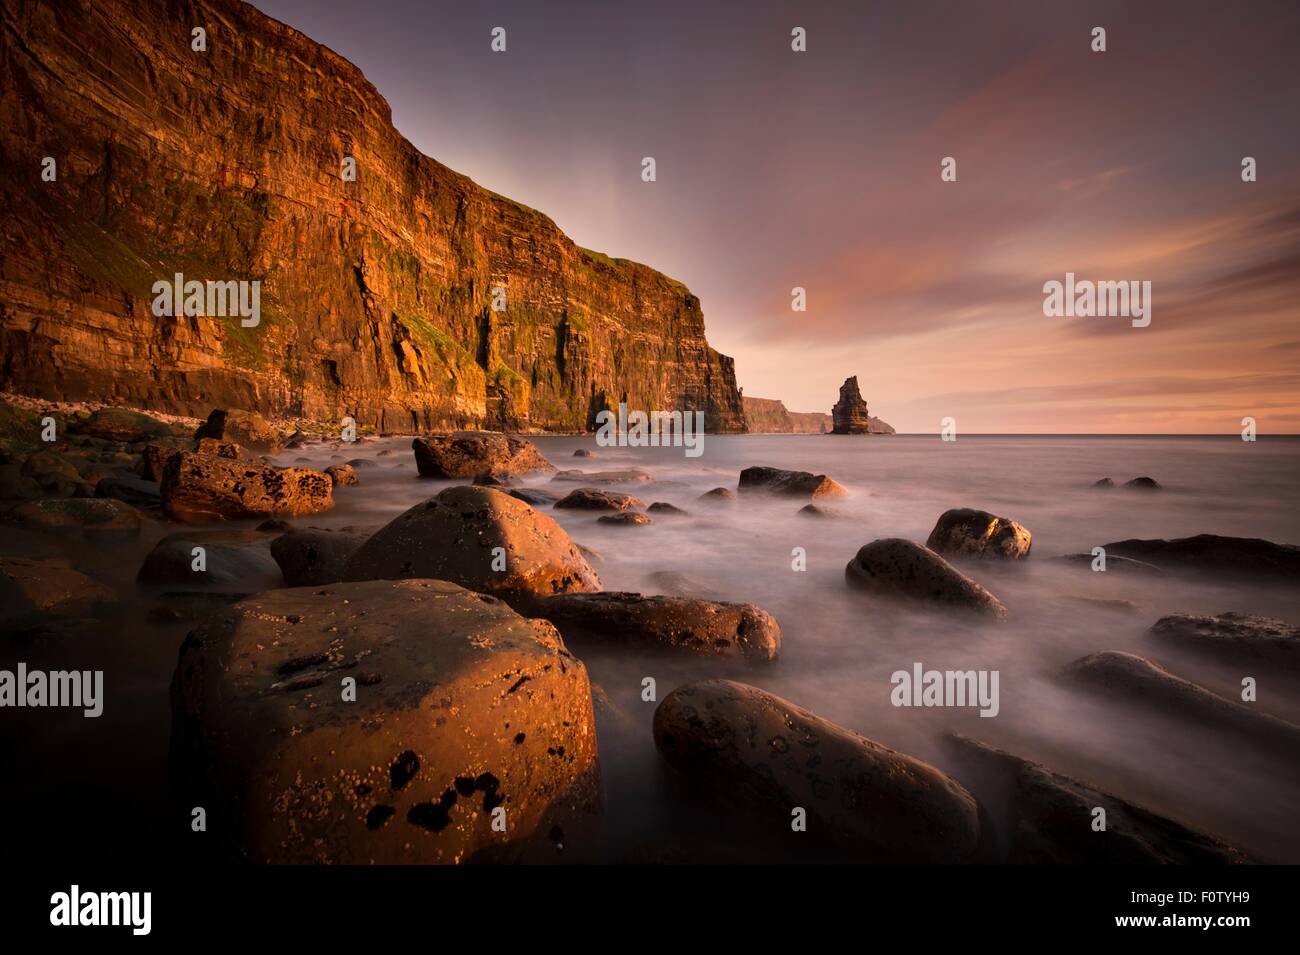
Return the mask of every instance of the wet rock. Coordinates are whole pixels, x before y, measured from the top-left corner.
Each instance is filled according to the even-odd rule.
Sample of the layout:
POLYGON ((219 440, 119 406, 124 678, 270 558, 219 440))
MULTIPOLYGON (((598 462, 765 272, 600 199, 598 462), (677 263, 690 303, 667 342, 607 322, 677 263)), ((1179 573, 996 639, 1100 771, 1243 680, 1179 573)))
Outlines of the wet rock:
POLYGON ((279 431, 259 413, 236 409, 226 410, 217 409, 211 412, 206 422, 199 426, 194 436, 196 440, 210 438, 233 443, 247 449, 264 454, 275 454, 282 449, 282 439, 279 431))
POLYGON ((806 809, 808 833, 868 862, 959 862, 971 860, 980 851, 981 825, 977 801, 964 787, 935 767, 851 732, 783 699, 758 688, 722 679, 692 683, 673 691, 659 704, 654 717, 654 743, 668 762, 730 811, 745 810, 757 817, 756 826, 789 828, 792 806, 806 809))
POLYGON ((468 486, 452 487, 404 512, 369 538, 347 563, 344 580, 423 578, 449 580, 473 590, 498 596, 517 606, 526 606, 533 600, 562 593, 600 590, 600 580, 565 532, 553 519, 497 489, 468 486))
POLYGON ((962 762, 972 767, 972 775, 961 774, 981 797, 986 789, 998 795, 983 800, 990 808, 989 818, 998 822, 1007 863, 1033 865, 1149 865, 1154 864, 1209 865, 1234 864, 1247 861, 1239 851, 1212 836, 1197 831, 1082 782, 1054 772, 1045 767, 965 737, 953 736, 948 739, 962 762), (1093 808, 1102 806, 1106 813, 1106 832, 1092 830, 1093 808))
POLYGON ((472 483, 477 486, 481 486, 505 488, 519 483, 519 478, 507 471, 495 469, 479 473, 474 476, 472 483))
POLYGON ((1262 583, 1300 586, 1300 547, 1263 540, 1204 534, 1193 537, 1167 540, 1151 539, 1130 539, 1106 544, 1108 573, 1112 555, 1144 561, 1170 571, 1191 571, 1227 578, 1252 578, 1262 583))
POLYGON ((989 591, 956 569, 936 553, 912 541, 893 538, 877 540, 862 547, 846 567, 845 575, 849 585, 880 596, 908 598, 938 605, 968 609, 1001 618, 1007 615, 1006 607, 989 591))
POLYGON ((1140 476, 1132 479, 1125 483, 1124 487, 1133 489, 1144 490, 1158 490, 1163 487, 1153 478, 1146 476, 1140 476))
POLYGON ((281 519, 273 518, 268 518, 257 525, 255 529, 264 532, 282 532, 290 530, 292 526, 289 522, 281 519))
POLYGON ((1016 559, 1027 557, 1031 550, 1032 536, 1028 530, 1014 520, 997 516, 981 510, 962 508, 946 510, 939 518, 926 543, 927 547, 939 554, 1016 559))
POLYGON ((651 513, 663 515, 680 516, 687 516, 688 512, 670 503, 664 502, 655 502, 650 504, 647 510, 651 513))
POLYGON ((72 499, 44 499, 28 501, 7 512, 7 519, 28 529, 98 539, 107 539, 138 536, 141 524, 141 513, 126 503, 110 498, 76 498, 72 499))
POLYGON ((824 474, 814 475, 809 472, 788 470, 766 467, 748 467, 741 472, 739 482, 739 492, 758 491, 813 497, 839 496, 847 493, 846 489, 824 474))
POLYGON ((591 450, 585 449, 578 449, 573 452, 573 457, 593 457, 596 455, 591 450))
POLYGON ((622 526, 635 526, 653 524, 653 519, 644 514, 629 511, 615 514, 605 515, 598 518, 598 523, 622 526))
POLYGON ((643 506, 641 501, 631 495, 588 487, 576 489, 554 504, 555 508, 614 511, 625 511, 631 508, 639 508, 643 506))
POLYGON ((160 508, 160 483, 123 475, 102 478, 96 486, 95 496, 101 498, 112 498, 123 501, 134 507, 147 510, 160 508))
POLYGON ((1094 482, 1093 486, 1099 488, 1111 488, 1115 486, 1114 481, 1109 477, 1104 477, 1094 482))
POLYGON ((106 585, 74 569, 68 560, 54 558, 40 559, 0 557, 0 625, 6 629, 24 626, 43 616, 73 616, 93 613, 102 607, 119 602, 116 593, 106 585))
POLYGON ((533 444, 524 439, 495 432, 454 432, 415 438, 412 443, 418 471, 421 477, 444 478, 466 478, 490 470, 514 474, 554 469, 533 444))
POLYGON ((602 647, 631 646, 652 647, 707 656, 741 656, 754 663, 775 660, 781 645, 781 629, 773 616, 755 605, 712 601, 675 596, 653 596, 623 592, 599 592, 561 595, 542 601, 530 612, 555 624, 566 641, 578 647, 584 643, 602 647))
POLYGON ((1150 636, 1174 646, 1195 650, 1234 664, 1262 664, 1282 672, 1300 676, 1300 628, 1277 619, 1244 613, 1227 612, 1214 616, 1200 616, 1185 614, 1173 614, 1161 618, 1150 628, 1150 636))
POLYGON ((270 552, 282 573, 285 584, 290 587, 331 584, 342 580, 349 560, 364 543, 369 535, 355 531, 308 528, 289 531, 271 542, 270 552))
POLYGON ((360 482, 355 470, 349 465, 345 464, 331 465, 323 470, 328 475, 334 487, 356 485, 360 482))
POLYGON ((362 864, 551 861, 580 855, 590 845, 601 800, 590 682, 582 663, 567 651, 551 623, 519 617, 501 602, 439 580, 403 580, 278 590, 255 595, 202 623, 185 640, 172 685, 172 758, 180 804, 209 806, 209 837, 254 863, 321 863, 362 864), (356 701, 343 701, 340 685, 347 676, 356 681, 356 701), (505 810, 506 832, 492 830, 495 808, 505 810))
POLYGON ((545 506, 553 504, 560 499, 560 495, 540 489, 528 487, 530 488, 511 488, 506 490, 510 495, 533 506, 545 506))
POLYGON ((698 500, 706 504, 734 502, 738 497, 731 489, 724 487, 717 487, 701 494, 698 500))
POLYGON ((800 508, 796 515, 803 517, 809 518, 826 519, 843 517, 842 513, 838 510, 828 506, 809 503, 800 508))
POLYGON ((270 552, 271 535, 254 531, 196 530, 170 534, 160 540, 145 558, 136 578, 139 584, 182 586, 195 589, 233 589, 245 592, 261 590, 278 582, 279 570, 270 552), (195 548, 202 548, 202 558, 195 554, 195 548))
POLYGON ((1125 703, 1151 709, 1164 716, 1199 724, 1216 735, 1233 734, 1245 744, 1256 745, 1293 765, 1300 759, 1300 727, 1266 714, 1250 705, 1224 698, 1201 686, 1176 676, 1152 660, 1128 652, 1104 651, 1078 659, 1063 670, 1063 677, 1070 684, 1125 703))
POLYGON ((374 467, 375 463, 371 459, 365 458, 353 458, 344 463, 348 466, 357 469, 368 467, 374 467))
POLYGON ((282 468, 244 463, 223 458, 182 452, 168 460, 161 482, 162 509, 171 518, 190 523, 218 520, 264 517, 276 514, 299 515, 327 510, 333 506, 332 481, 325 473, 305 468, 282 468))
POLYGON ((563 470, 556 473, 552 480, 559 483, 610 484, 648 482, 653 480, 653 476, 641 469, 626 469, 609 471, 587 472, 579 470, 563 470))

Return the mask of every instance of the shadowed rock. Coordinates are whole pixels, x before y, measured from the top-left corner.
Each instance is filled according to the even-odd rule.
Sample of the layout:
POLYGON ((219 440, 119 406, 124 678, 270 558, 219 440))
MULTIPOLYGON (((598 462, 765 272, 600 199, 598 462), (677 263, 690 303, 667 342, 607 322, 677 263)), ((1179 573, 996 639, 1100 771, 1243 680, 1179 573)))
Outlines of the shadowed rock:
POLYGON ((576 489, 554 504, 555 508, 613 511, 625 511, 632 508, 639 508, 643 506, 640 500, 630 495, 601 489, 584 487, 576 489))
POLYGON ((103 440, 128 444, 177 436, 178 431, 172 426, 145 414, 127 409, 110 407, 96 410, 85 420, 69 425, 69 431, 103 440))
POLYGON ((738 488, 740 492, 764 491, 773 493, 806 496, 814 498, 845 495, 847 491, 834 480, 823 474, 815 475, 809 472, 755 466, 744 469, 740 475, 738 488))
POLYGON ((664 502, 654 502, 646 509, 651 513, 673 516, 687 516, 688 512, 670 503, 664 502))
POLYGON ((93 613, 103 606, 118 603, 117 595, 111 588, 92 578, 75 570, 67 559, 31 559, 12 557, 0 557, 0 628, 19 627, 47 616, 67 616, 93 613))
POLYGON ((1033 538, 1028 530, 1015 521, 980 510, 962 508, 945 511, 938 520, 925 545, 937 553, 964 556, 1018 559, 1029 556, 1033 538))
POLYGON ((625 644, 649 646, 703 655, 740 656, 754 662, 772 661, 778 655, 782 631, 773 616, 751 604, 717 602, 676 596, 650 596, 622 591, 559 595, 541 602, 530 612, 554 623, 567 641, 575 645, 586 643, 602 647, 613 647, 625 644))
POLYGON ((1150 628, 1150 635, 1171 645, 1202 652, 1230 663, 1260 663, 1300 677, 1300 628, 1276 619, 1243 613, 1227 612, 1216 616, 1202 616, 1175 614, 1163 617, 1150 628))
POLYGON ((1254 708, 1256 704, 1239 703, 1220 696, 1205 688, 1176 676, 1155 662, 1135 654, 1118 651, 1103 651, 1079 659, 1066 667, 1062 675, 1068 683, 1125 703, 1151 709, 1167 717, 1198 723, 1216 734, 1232 734, 1247 744, 1256 746, 1295 765, 1300 758, 1300 728, 1254 708))
POLYGON ((515 474, 554 469, 533 444, 524 439, 495 432, 455 432, 429 435, 415 438, 412 443, 418 471, 421 477, 444 478, 467 478, 488 471, 515 474))
POLYGON ((534 506, 544 506, 551 505, 560 499, 561 495, 541 489, 528 487, 530 488, 510 488, 505 490, 513 497, 534 506))
POLYGON ((269 534, 253 531, 209 530, 179 531, 162 538, 146 557, 137 574, 137 582, 152 585, 182 585, 196 589, 218 588, 239 590, 245 593, 272 585, 280 573, 270 551, 271 538, 269 534), (202 548, 204 570, 195 570, 194 548, 202 548))
POLYGON ((218 520, 264 517, 275 514, 294 515, 314 513, 333 507, 332 481, 325 473, 305 468, 278 468, 235 461, 225 458, 182 452, 167 461, 161 483, 161 494, 164 513, 174 519, 190 523, 218 520))
POLYGON ((1140 476, 1132 479, 1125 483, 1124 487, 1139 490, 1158 490, 1163 488, 1154 478, 1146 476, 1140 476))
POLYGON ((121 501, 111 498, 77 498, 73 499, 40 499, 23 503, 6 514, 6 519, 28 529, 95 539, 107 539, 139 536, 142 515, 136 509, 121 501))
POLYGON ((963 574, 934 552, 914 542, 903 539, 880 539, 862 547, 846 567, 845 576, 849 585, 876 595, 892 598, 905 598, 943 606, 969 609, 1001 618, 1007 615, 1006 607, 992 594, 978 583, 963 574))
POLYGON ((355 485, 359 484, 359 479, 353 467, 346 464, 338 464, 325 468, 324 473, 328 475, 334 487, 355 485))
POLYGON ((1143 561, 1171 571, 1200 572, 1220 577, 1254 578, 1263 583, 1300 586, 1300 547, 1263 540, 1204 534, 1192 537, 1175 539, 1130 539, 1104 544, 1107 553, 1143 561))
POLYGON ((497 595, 517 606, 526 606, 534 599, 562 593, 600 590, 600 580, 565 532, 553 519, 500 490, 469 486, 452 487, 404 512, 371 536, 347 563, 344 580, 423 578, 449 580, 473 590, 497 595))
POLYGON ((125 475, 103 477, 96 486, 95 496, 101 498, 111 498, 120 500, 136 508, 154 510, 159 509, 161 502, 159 482, 145 480, 125 475))
MULTIPOLYGON (((1108 550, 1105 561, 1105 570, 1097 573, 1120 573, 1126 575, 1132 574, 1159 577, 1167 576, 1165 571, 1155 565, 1143 561, 1111 554, 1108 550)), ((1095 558, 1092 554, 1083 553, 1079 554, 1062 555, 1057 559, 1074 563, 1087 565, 1090 569, 1095 558)))
POLYGON ((197 429, 194 436, 196 440, 207 438, 230 443, 264 454, 275 454, 282 448, 281 433, 259 413, 235 409, 229 410, 218 409, 211 412, 206 422, 197 429))
POLYGON ((960 862, 972 859, 980 848, 981 824, 976 800, 964 787, 935 767, 863 737, 761 689, 727 680, 708 680, 677 688, 661 702, 654 716, 654 742, 664 758, 713 800, 724 804, 729 812, 744 810, 754 817, 756 828, 790 827, 792 806, 806 809, 808 833, 866 861, 913 862, 960 862))
POLYGON ((959 758, 973 769, 961 776, 982 796, 986 787, 999 795, 983 801, 990 811, 988 817, 1001 830, 1005 861, 1012 864, 1049 865, 1105 864, 1122 865, 1183 864, 1219 865, 1248 862, 1241 852, 1214 837, 1189 828, 1111 794, 975 740, 954 734, 947 739, 959 758), (1094 831, 1092 825, 1096 806, 1106 811, 1106 831, 1094 831))
POLYGON ((601 799, 590 682, 583 664, 568 652, 551 623, 521 618, 499 601, 440 580, 367 582, 271 591, 251 597, 211 617, 186 637, 172 684, 172 766, 181 805, 208 807, 209 838, 255 863, 421 864, 484 861, 549 861, 589 847, 601 799), (355 682, 355 702, 342 699, 344 678, 355 682), (495 809, 505 810, 505 832, 492 829, 495 809))
POLYGON ((317 528, 293 529, 271 542, 270 552, 281 572, 287 587, 330 584, 342 580, 349 560, 367 540, 367 534, 346 530, 329 530, 317 528))
POLYGON ((838 518, 843 516, 839 510, 829 506, 809 503, 800 508, 796 515, 804 518, 825 519, 838 518))

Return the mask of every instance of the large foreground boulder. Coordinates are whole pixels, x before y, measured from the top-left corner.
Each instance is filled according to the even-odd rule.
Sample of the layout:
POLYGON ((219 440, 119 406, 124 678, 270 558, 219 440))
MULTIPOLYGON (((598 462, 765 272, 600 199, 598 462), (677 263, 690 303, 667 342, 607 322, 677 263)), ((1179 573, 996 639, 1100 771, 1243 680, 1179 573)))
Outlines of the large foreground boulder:
POLYGON ((423 578, 449 580, 476 591, 497 595, 517 606, 529 606, 534 600, 559 594, 600 590, 599 578, 557 522, 501 490, 475 486, 454 486, 404 512, 370 537, 347 563, 344 580, 423 578))
POLYGON ((948 740, 962 761, 971 765, 971 774, 961 773, 978 794, 996 793, 996 803, 989 798, 990 817, 1003 821, 1003 861, 1013 864, 1044 865, 1114 864, 1125 865, 1170 864, 1234 864, 1247 861, 1239 851, 1212 836, 1197 831, 1082 782, 1054 772, 1042 766, 965 737, 953 736, 948 740), (1106 831, 1093 829, 1097 806, 1106 810, 1106 831))
POLYGON ((755 466, 744 469, 740 474, 738 488, 740 492, 756 491, 803 496, 815 498, 848 494, 845 488, 826 475, 767 467, 755 466))
POLYGON ((1000 618, 1008 615, 1005 606, 988 590, 956 569, 936 553, 914 542, 897 538, 877 540, 862 547, 848 564, 845 571, 846 580, 851 586, 879 596, 924 601, 935 605, 968 609, 1000 618))
POLYGON ((1277 619, 1233 612, 1226 612, 1215 616, 1173 614, 1161 618, 1150 629, 1151 636, 1172 646, 1190 649, 1216 657, 1233 664, 1262 664, 1294 676, 1300 676, 1300 628, 1277 619))
POLYGON ((963 556, 1018 559, 1029 556, 1033 537, 1028 530, 1014 520, 997 516, 985 511, 968 508, 946 510, 940 517, 926 542, 927 547, 939 554, 963 556))
POLYGON ((342 580, 349 560, 365 542, 368 535, 346 529, 332 530, 318 528, 291 529, 272 542, 270 552, 282 573, 285 584, 290 587, 330 584, 342 580))
POLYGON ((724 679, 692 683, 673 691, 658 705, 653 722, 656 746, 667 761, 729 810, 743 809, 754 815, 757 827, 789 832, 794 808, 806 810, 808 834, 871 862, 958 862, 971 860, 981 847, 981 823, 977 801, 965 788, 937 768, 865 738, 761 689, 724 679))
POLYGON ((1192 537, 1175 539, 1131 539, 1105 544, 1105 552, 1147 562, 1167 570, 1198 572, 1217 577, 1254 579, 1264 583, 1300 586, 1300 547, 1263 540, 1205 534, 1192 537))
POLYGON ((740 656, 757 663, 775 659, 780 649, 781 631, 776 619, 755 605, 712 601, 676 596, 653 596, 623 592, 599 592, 561 595, 539 602, 530 614, 554 622, 566 641, 577 646, 586 643, 601 647, 631 646, 645 648, 658 648, 694 654, 731 657, 740 656))
POLYGON ((172 685, 172 764, 184 805, 207 808, 209 835, 254 863, 447 863, 485 861, 546 861, 584 853, 598 817, 600 787, 590 683, 584 665, 567 651, 551 623, 520 618, 503 603, 443 581, 405 580, 287 589, 254 595, 209 619, 185 639, 172 685), (343 690, 353 682, 354 701, 343 690))
POLYGON ((329 475, 307 468, 280 468, 241 462, 221 457, 182 452, 167 460, 161 482, 161 494, 164 513, 174 519, 191 523, 283 515, 310 514, 333 507, 333 485, 329 475))
POLYGON ((524 439, 495 432, 457 432, 416 437, 412 443, 418 471, 421 477, 442 478, 465 478, 489 471, 512 474, 521 474, 542 470, 554 470, 554 466, 549 463, 532 443, 524 439))

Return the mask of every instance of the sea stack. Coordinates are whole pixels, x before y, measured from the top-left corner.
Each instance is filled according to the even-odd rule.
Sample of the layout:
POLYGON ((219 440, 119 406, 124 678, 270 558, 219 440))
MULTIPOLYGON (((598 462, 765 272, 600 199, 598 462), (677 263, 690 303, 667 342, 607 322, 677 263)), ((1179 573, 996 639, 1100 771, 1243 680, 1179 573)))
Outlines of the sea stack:
POLYGON ((833 434, 866 434, 870 432, 870 418, 867 405, 860 392, 856 376, 848 377, 840 389, 839 401, 832 408, 833 434))

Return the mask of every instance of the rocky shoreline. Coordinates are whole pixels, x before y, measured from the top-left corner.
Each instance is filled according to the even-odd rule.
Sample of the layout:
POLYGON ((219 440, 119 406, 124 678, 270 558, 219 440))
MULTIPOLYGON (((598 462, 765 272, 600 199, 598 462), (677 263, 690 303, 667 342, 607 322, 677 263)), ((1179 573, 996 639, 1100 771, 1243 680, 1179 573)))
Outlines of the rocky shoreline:
MULTIPOLYGON (((601 857, 603 814, 598 716, 614 712, 583 664, 586 652, 659 652, 694 675, 665 690, 654 714, 653 743, 702 808, 721 804, 747 846, 694 847, 684 855, 699 862, 782 849, 780 833, 805 832, 819 859, 866 862, 1243 862, 1244 852, 1134 801, 975 739, 957 740, 961 769, 945 771, 739 679, 713 677, 723 667, 767 668, 791 651, 778 620, 761 607, 715 595, 605 591, 595 554, 572 540, 545 508, 582 508, 627 523, 631 542, 653 518, 692 534, 691 509, 653 500, 652 476, 635 470, 561 471, 526 439, 489 432, 434 433, 414 438, 405 466, 424 477, 458 481, 378 527, 313 528, 309 522, 343 495, 364 495, 373 459, 342 460, 324 470, 277 462, 297 448, 346 450, 374 439, 341 442, 229 408, 200 421, 107 408, 33 409, 6 404, 0 434, 0 518, 33 552, 0 556, 4 640, 12 647, 89 632, 124 596, 81 564, 85 545, 139 558, 136 580, 154 618, 189 626, 173 676, 171 765, 177 806, 210 806, 219 857, 267 862, 589 861, 601 857), (1106 807, 1112 826, 1098 839, 1089 824, 1096 806, 1106 807), (556 493, 518 482, 548 476, 556 493)), ((845 558, 844 583, 865 610, 909 605, 952 616, 976 635, 1015 616, 1015 601, 999 599, 992 569, 1031 561, 1032 532, 1013 518, 957 507, 939 515, 926 543, 898 538, 870 540, 845 558)), ((1137 701, 1160 717, 1231 734, 1281 766, 1300 756, 1300 727, 1210 691, 1141 655, 1109 651, 1079 659, 1059 672, 1064 685, 1119 714, 1137 701)), ((1164 617, 1151 628, 1153 640, 1223 661, 1265 660, 1296 676, 1300 629, 1268 617, 1164 617)), ((1296 585, 1300 548, 1261 540, 1198 537, 1108 544, 1117 557, 1171 575, 1202 572, 1230 554, 1234 570, 1296 585)), ((840 520, 824 500, 856 493, 827 475, 754 465, 698 501, 698 508, 768 505, 840 520)))

